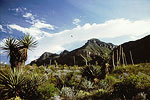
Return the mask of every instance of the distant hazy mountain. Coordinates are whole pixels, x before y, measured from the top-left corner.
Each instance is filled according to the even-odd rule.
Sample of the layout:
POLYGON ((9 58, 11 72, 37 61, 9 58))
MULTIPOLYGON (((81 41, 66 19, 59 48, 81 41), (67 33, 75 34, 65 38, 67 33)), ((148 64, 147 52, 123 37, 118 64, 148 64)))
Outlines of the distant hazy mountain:
MULTIPOLYGON (((124 58, 124 63, 131 64, 132 64, 132 62, 135 64, 139 63, 143 63, 150 62, 150 35, 147 36, 141 39, 134 41, 132 41, 121 44, 121 46, 118 46, 118 47, 114 49, 114 59, 116 64, 117 62, 117 51, 118 53, 118 60, 120 57, 120 62, 123 63, 123 61, 124 58), (122 55, 123 57, 123 58, 122 60, 122 55), (122 52, 123 50, 123 54, 122 52)), ((113 55, 113 52, 112 53, 113 55)))
POLYGON ((101 41, 97 39, 91 39, 86 42, 88 43, 85 43, 85 45, 81 47, 70 52, 66 50, 65 50, 61 53, 58 55, 59 54, 54 54, 46 52, 45 53, 41 55, 41 57, 36 60, 32 61, 31 64, 37 64, 38 66, 43 65, 55 64, 57 62, 58 64, 75 65, 86 65, 86 63, 89 64, 94 64, 98 63, 100 65, 106 61, 110 56, 109 55, 111 52, 116 46, 110 43, 106 43, 101 41))

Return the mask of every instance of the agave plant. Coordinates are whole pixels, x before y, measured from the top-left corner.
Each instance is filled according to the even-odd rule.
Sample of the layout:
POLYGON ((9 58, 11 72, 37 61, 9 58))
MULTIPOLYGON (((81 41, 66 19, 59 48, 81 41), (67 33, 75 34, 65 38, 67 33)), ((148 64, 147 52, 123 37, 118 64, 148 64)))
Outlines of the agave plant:
POLYGON ((12 69, 15 67, 20 68, 18 67, 24 66, 25 62, 27 59, 27 51, 28 49, 32 50, 31 49, 36 47, 37 43, 38 42, 34 40, 32 36, 28 35, 23 36, 21 39, 14 39, 13 37, 9 38, 4 41, 4 47, 3 45, 2 49, 7 51, 8 53, 9 58, 10 56, 10 62, 12 69))

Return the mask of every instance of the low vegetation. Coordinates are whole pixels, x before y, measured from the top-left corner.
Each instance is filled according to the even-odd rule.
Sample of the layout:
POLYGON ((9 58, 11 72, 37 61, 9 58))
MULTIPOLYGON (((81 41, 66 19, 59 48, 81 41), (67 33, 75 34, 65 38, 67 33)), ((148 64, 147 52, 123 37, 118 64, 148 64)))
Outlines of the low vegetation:
POLYGON ((112 71, 112 73, 106 75, 105 78, 98 78, 102 76, 101 71, 100 71, 101 66, 96 65, 96 66, 70 66, 64 65, 66 66, 59 65, 59 67, 56 67, 52 65, 47 67, 43 66, 38 67, 37 65, 32 66, 28 65, 19 70, 14 70, 13 72, 9 66, 1 67, 0 70, 0 94, 1 100, 3 100, 8 99, 13 100, 16 98, 24 100, 53 100, 55 99, 66 100, 114 100, 118 99, 123 100, 145 100, 150 99, 150 76, 149 69, 150 71, 150 66, 149 62, 144 64, 132 65, 125 66, 121 66, 115 67, 117 68, 112 71), (95 69, 90 67, 98 67, 96 68, 100 70, 96 70, 95 69), (88 67, 90 68, 89 72, 87 71, 88 67), (94 72, 95 74, 91 73, 94 72), (84 73, 86 72, 87 74, 84 73), (91 74, 91 79, 90 77, 91 74))

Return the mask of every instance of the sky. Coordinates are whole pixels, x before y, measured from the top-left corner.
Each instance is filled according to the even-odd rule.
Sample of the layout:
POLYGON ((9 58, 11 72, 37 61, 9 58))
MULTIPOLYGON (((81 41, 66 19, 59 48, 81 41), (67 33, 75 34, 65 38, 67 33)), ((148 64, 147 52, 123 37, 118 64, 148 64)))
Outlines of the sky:
MULTIPOLYGON (((78 48, 85 44, 88 40, 92 38, 96 38, 107 43, 110 42, 116 45, 119 45, 125 42, 134 40, 139 39, 145 36, 150 34, 150 0, 0 0, 0 45, 2 46, 5 39, 11 36, 18 38, 26 34, 30 34, 34 39, 38 41, 38 47, 32 50, 33 51, 28 51, 28 59, 26 63, 30 63, 31 61, 36 59, 45 52, 59 53, 64 50, 68 50, 70 51, 74 49, 78 48)), ((0 63, 9 63, 9 58, 7 57, 7 53, 1 50, 0 53, 0 63)))

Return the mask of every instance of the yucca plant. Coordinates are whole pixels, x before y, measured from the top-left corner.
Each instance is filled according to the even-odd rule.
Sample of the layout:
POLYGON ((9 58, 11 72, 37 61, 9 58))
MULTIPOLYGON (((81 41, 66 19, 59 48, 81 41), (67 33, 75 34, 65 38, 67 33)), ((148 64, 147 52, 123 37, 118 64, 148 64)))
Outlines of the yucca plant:
POLYGON ((25 62, 27 59, 27 50, 29 49, 30 50, 36 47, 37 45, 37 41, 35 41, 33 37, 29 35, 26 35, 22 37, 19 42, 19 52, 21 52, 21 65, 24 66, 25 62))
POLYGON ((19 48, 19 41, 18 40, 13 38, 14 37, 9 37, 11 38, 7 38, 4 42, 4 46, 1 48, 4 50, 8 53, 8 55, 10 58, 10 63, 12 68, 13 68, 18 65, 16 65, 17 63, 18 59, 19 60, 18 56, 19 58, 18 46, 19 48))
POLYGON ((28 49, 32 50, 31 49, 36 47, 37 43, 37 41, 35 41, 33 37, 29 35, 26 35, 24 36, 20 39, 14 39, 13 37, 9 38, 4 41, 4 47, 3 45, 2 49, 8 52, 8 56, 10 57, 10 62, 12 69, 15 67, 20 68, 18 67, 24 66, 25 62, 27 59, 27 51, 28 49))
POLYGON ((0 70, 0 99, 4 99, 4 100, 14 97, 20 97, 21 99, 30 100, 37 100, 40 96, 41 98, 39 91, 38 92, 38 87, 44 83, 45 82, 45 78, 44 75, 41 75, 36 73, 30 72, 29 74, 26 70, 25 72, 23 69, 16 70, 14 67, 14 70, 0 70))
POLYGON ((7 71, 7 70, 0 71, 0 97, 5 99, 13 97, 20 96, 18 95, 22 92, 21 90, 24 85, 25 87, 25 83, 26 85, 24 74, 25 76, 24 72, 20 71, 14 69, 13 71, 11 70, 7 71))

